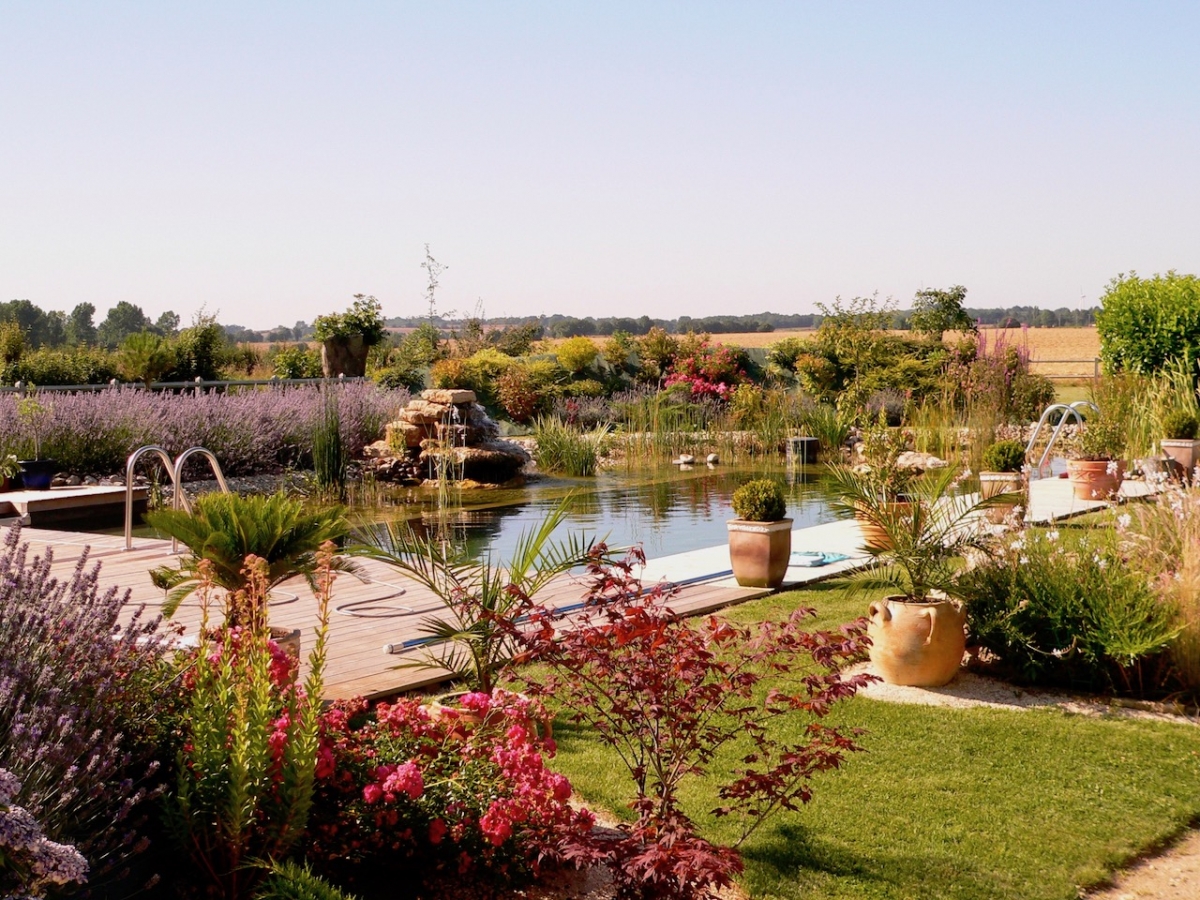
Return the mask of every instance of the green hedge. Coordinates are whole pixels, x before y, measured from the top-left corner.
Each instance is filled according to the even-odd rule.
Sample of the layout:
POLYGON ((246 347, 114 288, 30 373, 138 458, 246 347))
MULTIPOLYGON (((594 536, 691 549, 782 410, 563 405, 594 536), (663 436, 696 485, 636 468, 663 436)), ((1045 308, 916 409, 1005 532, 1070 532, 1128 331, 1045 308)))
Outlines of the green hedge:
POLYGON ((1101 357, 1107 370, 1113 372, 1127 371, 1148 374, 1156 372, 1176 359, 1200 359, 1200 277, 1170 272, 1144 280, 1133 273, 1112 279, 1102 299, 1102 308, 1095 316, 1101 344, 1101 357))

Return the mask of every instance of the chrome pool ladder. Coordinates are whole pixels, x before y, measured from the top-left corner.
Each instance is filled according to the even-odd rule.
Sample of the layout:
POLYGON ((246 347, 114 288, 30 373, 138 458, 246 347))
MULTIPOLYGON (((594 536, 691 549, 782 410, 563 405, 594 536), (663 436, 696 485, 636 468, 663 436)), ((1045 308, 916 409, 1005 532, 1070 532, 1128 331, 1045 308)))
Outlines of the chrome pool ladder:
MULTIPOLYGON (((172 502, 172 509, 183 508, 190 511, 190 503, 187 499, 182 488, 182 473, 185 462, 192 456, 198 454, 206 458, 222 492, 229 493, 230 491, 218 461, 213 453, 204 447, 194 446, 184 450, 173 462, 165 448, 157 445, 146 445, 135 450, 127 459, 125 478, 126 493, 125 506, 125 550, 132 550, 133 492, 134 469, 141 456, 147 453, 154 453, 161 459, 171 478, 173 491, 172 502)), ((172 553, 178 552, 178 540, 172 539, 172 553)))
POLYGON ((1066 426, 1070 418, 1074 418, 1076 424, 1083 428, 1084 421, 1081 411, 1086 408, 1097 414, 1101 411, 1097 405, 1087 400, 1079 400, 1069 404, 1061 403, 1052 404, 1045 409, 1033 431, 1025 451, 1026 461, 1033 451, 1038 437, 1042 429, 1056 411, 1062 414, 1036 466, 1032 470, 1030 474, 1040 478, 1054 443, 1066 426))

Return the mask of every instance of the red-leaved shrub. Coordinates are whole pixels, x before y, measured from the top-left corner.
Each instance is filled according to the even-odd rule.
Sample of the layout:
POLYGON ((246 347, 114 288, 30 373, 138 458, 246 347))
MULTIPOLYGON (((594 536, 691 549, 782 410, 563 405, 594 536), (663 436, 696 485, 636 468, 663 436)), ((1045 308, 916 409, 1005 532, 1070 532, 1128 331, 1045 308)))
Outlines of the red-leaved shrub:
POLYGON ((661 585, 645 591, 631 570, 645 558, 636 550, 622 563, 604 565, 600 547, 592 564, 584 608, 568 620, 558 611, 533 607, 526 623, 512 630, 527 660, 536 660, 553 674, 543 678, 524 673, 530 695, 552 698, 574 722, 585 724, 614 749, 633 781, 637 822, 625 827, 625 838, 609 845, 619 896, 692 898, 711 888, 727 885, 743 865, 735 848, 719 847, 701 837, 681 806, 680 787, 688 777, 705 774, 717 752, 732 741, 748 741, 751 748, 718 795, 722 805, 713 813, 741 818, 739 845, 771 814, 809 801, 814 775, 840 766, 846 754, 858 750, 853 731, 819 722, 836 702, 852 697, 873 676, 842 677, 840 666, 863 653, 866 643, 862 619, 835 632, 802 630, 801 623, 814 612, 799 608, 785 621, 742 627, 713 616, 700 621, 681 619, 665 604, 671 593, 661 585), (768 721, 783 716, 805 716, 808 720, 798 740, 783 740, 768 721))

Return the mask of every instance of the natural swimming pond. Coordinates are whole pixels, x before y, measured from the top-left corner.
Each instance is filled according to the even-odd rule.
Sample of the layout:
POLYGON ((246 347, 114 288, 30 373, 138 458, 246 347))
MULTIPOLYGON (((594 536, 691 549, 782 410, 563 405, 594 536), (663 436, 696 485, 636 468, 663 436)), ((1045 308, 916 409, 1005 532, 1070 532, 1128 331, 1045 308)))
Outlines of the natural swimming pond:
POLYGON ((649 559, 727 543, 726 521, 734 517, 730 500, 735 488, 754 477, 775 477, 787 485, 788 513, 797 528, 830 522, 837 518, 821 488, 821 467, 741 467, 700 465, 689 471, 672 465, 632 471, 608 471, 591 478, 544 478, 519 488, 466 490, 460 492, 461 505, 439 516, 434 490, 416 489, 396 493, 397 505, 354 510, 357 522, 405 518, 417 528, 432 532, 444 522, 456 541, 474 556, 488 551, 500 562, 510 555, 521 532, 536 529, 552 509, 567 497, 567 519, 556 535, 579 531, 606 540, 614 548, 641 543, 649 559))

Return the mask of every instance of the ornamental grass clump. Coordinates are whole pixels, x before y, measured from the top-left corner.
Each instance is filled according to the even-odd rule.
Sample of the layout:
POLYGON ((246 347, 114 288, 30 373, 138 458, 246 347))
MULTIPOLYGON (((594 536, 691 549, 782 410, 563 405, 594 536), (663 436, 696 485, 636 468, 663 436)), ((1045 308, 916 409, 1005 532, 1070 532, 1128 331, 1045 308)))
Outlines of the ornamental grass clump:
POLYGON ((545 766, 556 748, 539 723, 546 721, 546 712, 538 703, 505 691, 466 694, 459 708, 433 711, 412 697, 370 707, 363 699, 338 703, 323 716, 322 758, 305 856, 313 863, 339 880, 357 881, 386 865, 389 881, 417 882, 440 876, 482 878, 513 885, 536 876, 544 867, 591 857, 589 839, 594 820, 590 813, 570 807, 571 783, 545 766))
POLYGON ((1123 556, 1112 532, 1096 530, 1071 542, 1054 528, 1002 539, 990 558, 961 575, 956 590, 965 599, 971 638, 999 658, 1000 664, 1026 683, 1059 685, 1138 696, 1160 695, 1167 683, 1168 653, 1180 630, 1176 607, 1169 596, 1159 596, 1149 575, 1123 556))
MULTIPOLYGON (((210 629, 209 606, 216 585, 210 563, 200 562, 202 613, 198 646, 186 677, 186 695, 174 785, 168 795, 165 816, 170 832, 206 880, 211 894, 233 900, 249 897, 268 870, 263 865, 284 858, 303 836, 310 811, 319 754, 319 723, 334 567, 334 545, 328 541, 318 552, 316 568, 318 615, 315 644, 308 657, 308 673, 302 685, 296 682, 295 663, 270 640, 266 626, 210 629)), ((248 555, 245 561, 246 596, 230 605, 264 606, 269 577, 266 561, 248 555)))
POLYGON ((618 757, 631 782, 634 823, 621 825, 622 837, 605 845, 620 898, 694 898, 730 883, 743 866, 736 848, 776 812, 797 809, 811 799, 816 775, 839 767, 857 747, 854 730, 820 721, 837 705, 874 679, 869 675, 842 676, 842 666, 865 653, 864 621, 841 627, 840 632, 806 631, 801 626, 814 610, 798 609, 785 621, 744 628, 713 616, 698 622, 677 617, 668 605, 671 594, 662 584, 646 591, 631 571, 645 559, 638 550, 617 564, 605 564, 600 546, 590 566, 583 610, 569 619, 553 609, 531 607, 528 620, 511 629, 523 649, 522 659, 540 663, 539 668, 519 670, 527 692, 557 705, 570 720, 591 729, 618 757), (716 846, 702 837, 684 809, 685 786, 728 751, 741 754, 730 779, 717 790, 715 816, 728 816, 740 825, 733 847, 716 846), (768 725, 774 718, 802 717, 807 723, 799 740, 782 742, 768 725))
POLYGON ((587 432, 552 417, 543 417, 535 420, 533 433, 536 443, 534 457, 540 470, 547 473, 560 474, 575 477, 595 476, 600 461, 605 454, 612 427, 606 424, 597 425, 587 432))
POLYGON ((156 709, 174 696, 172 672, 162 663, 165 638, 157 620, 146 620, 138 610, 121 622, 129 594, 98 588, 99 565, 89 569, 85 552, 68 578, 60 579, 51 574, 52 552, 31 559, 16 527, 6 534, 0 554, 0 765, 22 783, 13 801, 35 817, 49 839, 75 845, 89 863, 93 885, 122 877, 127 859, 146 849, 145 814, 160 790, 156 709))

